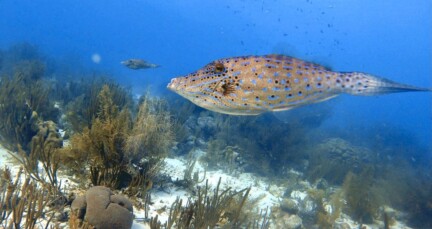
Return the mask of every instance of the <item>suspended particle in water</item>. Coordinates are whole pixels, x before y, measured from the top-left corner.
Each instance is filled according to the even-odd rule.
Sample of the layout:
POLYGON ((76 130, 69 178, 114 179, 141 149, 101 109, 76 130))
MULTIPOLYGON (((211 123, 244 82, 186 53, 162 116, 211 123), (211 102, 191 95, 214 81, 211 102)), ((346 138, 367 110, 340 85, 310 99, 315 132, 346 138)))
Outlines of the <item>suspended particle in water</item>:
POLYGON ((99 64, 101 61, 101 57, 98 53, 94 53, 93 55, 92 53, 91 59, 94 63, 99 64))

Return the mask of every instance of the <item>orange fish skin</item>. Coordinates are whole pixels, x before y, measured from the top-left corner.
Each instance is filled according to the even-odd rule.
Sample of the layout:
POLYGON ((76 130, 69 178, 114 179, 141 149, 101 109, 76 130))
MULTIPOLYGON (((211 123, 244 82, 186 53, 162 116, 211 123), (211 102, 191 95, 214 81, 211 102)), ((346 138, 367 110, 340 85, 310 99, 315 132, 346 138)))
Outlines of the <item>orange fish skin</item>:
POLYGON ((419 88, 394 82, 359 72, 335 72, 320 65, 283 55, 266 55, 262 56, 248 56, 225 58, 213 61, 197 71, 182 77, 172 79, 167 87, 199 106, 216 112, 234 115, 255 115, 271 111, 282 111, 312 103, 320 102, 337 96, 342 93, 347 93, 357 95, 372 95, 408 91, 430 91, 430 89, 419 88))

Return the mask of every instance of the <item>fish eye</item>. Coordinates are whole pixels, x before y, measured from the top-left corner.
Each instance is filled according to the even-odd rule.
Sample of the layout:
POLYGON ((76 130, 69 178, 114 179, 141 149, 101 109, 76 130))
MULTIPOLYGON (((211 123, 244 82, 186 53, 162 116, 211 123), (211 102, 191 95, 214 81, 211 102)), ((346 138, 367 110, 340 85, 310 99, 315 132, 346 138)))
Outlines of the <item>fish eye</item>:
POLYGON ((223 64, 219 62, 220 63, 216 63, 215 66, 215 72, 221 72, 225 70, 225 68, 223 64))

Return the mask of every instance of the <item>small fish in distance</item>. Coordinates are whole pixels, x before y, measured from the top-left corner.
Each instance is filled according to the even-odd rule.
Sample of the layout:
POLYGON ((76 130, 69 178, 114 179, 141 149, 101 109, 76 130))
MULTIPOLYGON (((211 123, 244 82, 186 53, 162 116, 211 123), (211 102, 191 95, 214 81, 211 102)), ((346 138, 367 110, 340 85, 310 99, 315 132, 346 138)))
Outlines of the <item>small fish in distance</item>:
POLYGON ((129 60, 121 61, 121 65, 122 64, 131 69, 138 70, 136 69, 141 69, 156 68, 161 66, 156 64, 155 64, 147 62, 147 61, 140 59, 127 59, 129 60))
POLYGON ((247 56, 226 58, 213 61, 197 71, 184 76, 172 79, 167 87, 197 105, 209 110, 221 113, 235 115, 255 115, 270 111, 282 111, 309 104, 328 100, 343 93, 362 96, 414 91, 431 91, 431 89, 412 86, 398 83, 361 72, 339 72, 333 71, 320 65, 283 55, 266 55, 264 56, 247 56))

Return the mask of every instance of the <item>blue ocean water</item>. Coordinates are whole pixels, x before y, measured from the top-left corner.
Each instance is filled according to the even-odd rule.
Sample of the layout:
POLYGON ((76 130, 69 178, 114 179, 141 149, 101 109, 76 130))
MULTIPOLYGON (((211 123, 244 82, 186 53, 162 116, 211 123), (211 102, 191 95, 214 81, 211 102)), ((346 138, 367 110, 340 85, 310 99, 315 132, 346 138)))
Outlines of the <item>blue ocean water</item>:
MULTIPOLYGON (((134 92, 141 93, 150 86, 153 93, 162 97, 172 94, 165 88, 171 78, 187 74, 218 58, 245 55, 258 55, 274 53, 284 54, 326 65, 337 71, 360 71, 387 78, 399 82, 432 89, 432 1, 422 0, 409 1, 335 0, 324 1, 310 0, 293 1, 273 0, 202 1, 194 0, 172 1, 156 1, 134 0, 128 1, 96 0, 92 1, 0 0, 0 48, 6 48, 16 43, 27 42, 38 46, 43 52, 52 57, 72 56, 89 68, 111 73, 121 84, 132 85, 134 92), (131 58, 140 58, 162 65, 161 68, 133 71, 121 65, 120 61, 131 58), (92 60, 95 54, 102 59, 97 63, 92 60)), ((332 101, 332 116, 321 126, 322 130, 340 130, 348 139, 350 134, 364 135, 372 144, 377 136, 385 134, 381 129, 399 131, 411 138, 425 149, 424 158, 432 158, 432 93, 401 93, 381 96, 359 97, 344 95, 332 101), (370 128, 375 135, 368 135, 370 128)), ((400 144, 401 139, 395 139, 395 144, 400 144)))
MULTIPOLYGON (((0 5, 0 48, 19 42, 28 42, 36 45, 49 55, 58 56, 72 55, 93 68, 111 71, 121 81, 135 86, 139 91, 151 84, 154 91, 162 95, 168 93, 165 87, 170 78, 192 72, 216 58, 255 54, 282 53, 324 64, 338 71, 361 71, 409 84, 432 88, 432 3, 428 1, 312 1, 272 1, 268 0, 222 1, 109 1, 13 1, 1 0, 0 5), (130 71, 118 63, 132 57, 141 58, 160 64, 162 68, 145 71, 130 71), (102 62, 95 64, 91 59, 92 54, 99 54, 102 62)), ((346 96, 339 98, 333 125, 346 126, 352 124, 367 125, 373 123, 389 123, 405 128, 430 147, 432 128, 431 93, 411 93, 374 97, 358 97, 346 96)))

